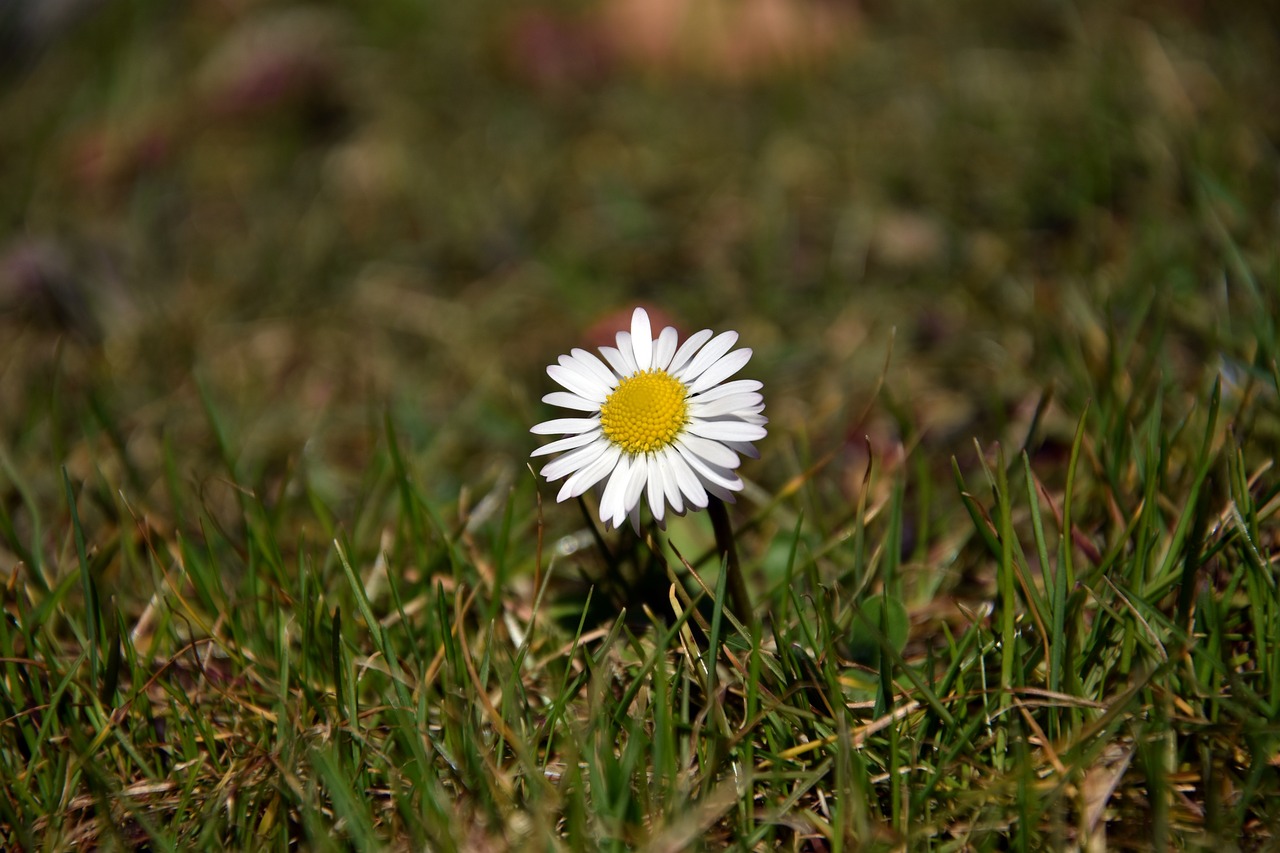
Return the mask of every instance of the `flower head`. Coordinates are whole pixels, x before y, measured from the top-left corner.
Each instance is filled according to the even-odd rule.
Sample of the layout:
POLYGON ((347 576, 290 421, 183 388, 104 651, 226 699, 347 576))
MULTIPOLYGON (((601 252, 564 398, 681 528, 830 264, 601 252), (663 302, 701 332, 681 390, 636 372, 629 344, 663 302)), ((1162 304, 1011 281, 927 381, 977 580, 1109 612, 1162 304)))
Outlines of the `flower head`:
POLYGON ((753 352, 748 347, 731 351, 739 336, 732 330, 713 337, 711 330, 701 330, 679 345, 676 329, 667 327, 654 339, 646 311, 636 307, 630 330, 617 333, 617 347, 600 347, 602 359, 584 349, 574 349, 546 369, 551 378, 566 390, 547 394, 542 401, 583 414, 546 421, 531 428, 534 434, 564 436, 536 450, 533 455, 562 454, 541 470, 551 482, 568 476, 556 498, 559 502, 580 495, 605 480, 600 506, 600 521, 617 528, 626 517, 638 528, 640 500, 645 495, 653 516, 661 525, 668 505, 676 513, 707 506, 709 495, 731 502, 744 483, 736 473, 742 455, 759 456, 752 443, 766 436, 762 384, 754 380, 726 381, 744 367, 753 352))

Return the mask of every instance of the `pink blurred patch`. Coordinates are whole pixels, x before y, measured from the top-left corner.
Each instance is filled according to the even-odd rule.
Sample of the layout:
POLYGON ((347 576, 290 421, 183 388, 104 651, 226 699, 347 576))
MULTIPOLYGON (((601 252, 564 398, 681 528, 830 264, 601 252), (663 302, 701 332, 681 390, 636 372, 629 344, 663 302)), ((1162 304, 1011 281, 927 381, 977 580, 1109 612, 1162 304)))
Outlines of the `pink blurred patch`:
POLYGON ((729 82, 742 82, 819 64, 857 42, 863 14, 855 0, 601 0, 586 12, 573 16, 544 9, 519 12, 507 25, 503 42, 508 64, 519 77, 539 88, 557 90, 596 82, 607 72, 622 67, 660 76, 698 77, 729 82))
MULTIPOLYGON (((584 347, 593 351, 602 346, 616 346, 616 334, 621 331, 629 331, 634 310, 638 306, 633 306, 617 309, 603 315, 589 326, 586 331, 584 347)), ((687 331, 666 311, 647 303, 640 303, 638 307, 643 307, 648 314, 653 334, 655 338, 665 326, 672 326, 676 328, 683 342, 687 331)))
POLYGON ((66 150, 67 173, 79 188, 95 193, 111 193, 131 183, 142 175, 160 168, 169 162, 173 153, 173 131, 167 123, 158 120, 153 123, 141 123, 135 127, 124 127, 115 122, 106 121, 84 128, 71 138, 66 150))
POLYGON ((514 75, 537 89, 554 94, 577 88, 603 76, 608 72, 610 63, 606 47, 588 21, 557 14, 545 9, 526 9, 519 12, 505 24, 501 38, 504 62, 514 75))
POLYGON ((251 17, 230 32, 207 58, 200 73, 200 87, 206 109, 214 115, 226 117, 256 117, 299 106, 305 107, 319 100, 341 100, 335 95, 341 84, 342 26, 340 19, 315 9, 292 9, 251 17))

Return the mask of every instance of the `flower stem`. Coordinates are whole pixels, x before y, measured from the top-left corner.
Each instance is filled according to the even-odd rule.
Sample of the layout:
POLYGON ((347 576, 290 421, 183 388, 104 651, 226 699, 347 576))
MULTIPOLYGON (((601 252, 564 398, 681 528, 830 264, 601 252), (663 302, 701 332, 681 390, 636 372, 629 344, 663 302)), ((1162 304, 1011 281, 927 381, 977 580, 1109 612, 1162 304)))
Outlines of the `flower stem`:
POLYGON ((741 621, 749 628, 754 627, 754 612, 749 594, 740 567, 732 528, 726 507, 722 500, 714 496, 709 496, 708 513, 712 524, 718 551, 723 559, 724 570, 727 574, 726 582, 732 608, 741 621))

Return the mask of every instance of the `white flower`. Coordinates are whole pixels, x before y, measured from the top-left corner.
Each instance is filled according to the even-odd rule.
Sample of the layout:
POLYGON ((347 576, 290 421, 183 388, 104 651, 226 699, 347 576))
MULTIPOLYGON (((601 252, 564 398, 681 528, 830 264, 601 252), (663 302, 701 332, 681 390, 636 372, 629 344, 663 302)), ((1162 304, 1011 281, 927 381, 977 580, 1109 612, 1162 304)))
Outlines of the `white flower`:
POLYGON ((744 484, 736 473, 742 455, 759 456, 752 443, 766 437, 762 383, 752 380, 725 381, 745 366, 753 352, 746 348, 730 351, 739 336, 731 330, 714 337, 710 330, 699 331, 679 346, 676 329, 667 327, 654 339, 647 313, 640 307, 633 312, 631 331, 617 333, 617 347, 601 347, 602 360, 586 350, 576 348, 546 369, 552 379, 567 390, 547 394, 542 401, 583 414, 544 422, 532 428, 534 434, 564 436, 534 451, 533 456, 563 453, 543 468, 541 474, 552 482, 568 476, 557 496, 558 502, 578 496, 607 478, 599 508, 601 522, 617 528, 627 516, 638 530, 640 498, 645 494, 654 519, 662 525, 667 504, 676 513, 707 506, 709 494, 730 502, 744 484))

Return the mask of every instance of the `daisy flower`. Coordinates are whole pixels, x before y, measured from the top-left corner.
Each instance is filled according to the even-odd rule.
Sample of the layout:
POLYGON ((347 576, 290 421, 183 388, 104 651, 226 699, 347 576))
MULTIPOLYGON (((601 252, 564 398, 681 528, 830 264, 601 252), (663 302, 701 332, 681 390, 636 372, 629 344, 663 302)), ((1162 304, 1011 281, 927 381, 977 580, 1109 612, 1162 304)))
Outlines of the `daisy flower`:
POLYGON ((679 345, 677 330, 667 326, 654 338, 646 310, 635 308, 630 330, 617 333, 617 347, 600 347, 601 358, 579 347, 547 368, 548 375, 566 390, 546 394, 542 401, 580 414, 542 422, 531 429, 533 434, 563 436, 536 450, 533 455, 563 454, 542 468, 541 474, 552 482, 567 477, 556 498, 560 501, 579 496, 598 483, 605 482, 598 512, 602 522, 617 529, 628 516, 638 531, 641 496, 645 497, 655 520, 662 525, 667 507, 677 514, 706 507, 710 496, 731 502, 744 483, 735 472, 742 456, 759 456, 752 443, 766 436, 762 384, 754 380, 727 380, 745 366, 753 352, 749 348, 732 349, 739 336, 733 330, 714 336, 711 330, 701 330, 679 345))

